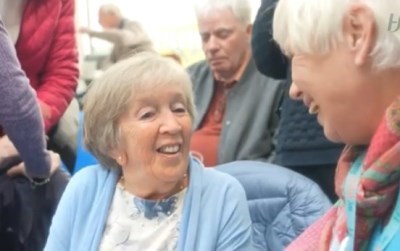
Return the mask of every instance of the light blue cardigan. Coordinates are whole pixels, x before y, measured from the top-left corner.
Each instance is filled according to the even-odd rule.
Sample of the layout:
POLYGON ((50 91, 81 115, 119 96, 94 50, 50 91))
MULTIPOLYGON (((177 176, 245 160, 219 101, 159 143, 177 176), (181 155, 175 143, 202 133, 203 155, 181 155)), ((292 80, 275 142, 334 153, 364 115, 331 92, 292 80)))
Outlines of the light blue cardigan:
MULTIPOLYGON (((178 243, 177 251, 186 251, 241 250, 246 251, 251 250, 251 223, 245 193, 238 181, 228 175, 212 169, 206 169, 196 160, 191 158, 189 167, 190 171, 190 182, 185 199, 178 243)), ((117 182, 120 176, 119 170, 108 170, 98 165, 85 168, 73 176, 62 197, 53 220, 46 246, 44 251, 98 251, 100 243, 117 182)))

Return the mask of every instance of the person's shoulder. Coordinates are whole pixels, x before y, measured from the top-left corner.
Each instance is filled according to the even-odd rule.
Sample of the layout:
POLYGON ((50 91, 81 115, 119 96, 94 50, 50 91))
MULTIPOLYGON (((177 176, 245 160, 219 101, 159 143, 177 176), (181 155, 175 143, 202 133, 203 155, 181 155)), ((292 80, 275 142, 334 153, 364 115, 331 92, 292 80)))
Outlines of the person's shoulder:
POLYGON ((260 82, 270 85, 274 86, 278 86, 282 89, 284 89, 286 81, 286 80, 281 79, 277 79, 267 76, 266 76, 260 72, 260 71, 256 69, 256 75, 260 80, 260 82))
POLYGON ((137 26, 141 27, 141 23, 135 20, 128 19, 124 18, 122 21, 122 26, 134 26, 138 27, 137 26))
POLYGON ((207 64, 206 60, 202 60, 195 63, 194 63, 187 67, 187 71, 192 74, 199 74, 203 72, 208 72, 210 69, 208 63, 207 64))
POLYGON ((202 198, 205 208, 207 204, 213 208, 215 214, 215 208, 218 208, 226 210, 229 208, 232 209, 239 203, 246 203, 246 194, 243 186, 237 179, 230 175, 222 172, 217 169, 213 168, 206 168, 203 173, 202 190, 202 198))
POLYGON ((103 167, 99 164, 94 164, 96 165, 90 165, 85 167, 81 169, 73 175, 74 178, 79 177, 84 177, 90 175, 100 175, 105 174, 109 172, 109 170, 103 167))
POLYGON ((84 187, 88 189, 97 187, 99 183, 101 185, 104 181, 108 179, 111 174, 112 176, 112 171, 101 166, 102 165, 96 164, 98 165, 94 165, 83 168, 73 175, 69 186, 76 187, 84 187))
POLYGON ((272 77, 268 77, 262 74, 258 71, 258 72, 260 75, 261 82, 264 83, 269 86, 273 86, 275 88, 282 91, 285 89, 285 84, 286 80, 271 78, 272 77))
POLYGON ((286 80, 280 79, 276 79, 265 75, 257 69, 254 59, 253 57, 249 62, 249 65, 248 77, 251 78, 257 82, 264 85, 266 84, 272 86, 278 86, 281 88, 283 88, 285 84, 286 80))
POLYGON ((187 71, 191 78, 195 93, 201 92, 205 90, 201 87, 208 84, 210 84, 209 80, 212 79, 212 73, 210 68, 206 60, 202 60, 200 61, 195 63, 191 65, 187 68, 187 71))
POLYGON ((211 188, 224 189, 222 188, 229 189, 235 189, 243 190, 242 186, 237 179, 230 175, 226 173, 222 172, 217 169, 211 168, 205 168, 203 174, 204 172, 203 178, 205 183, 207 187, 211 188))
POLYGON ((120 29, 123 30, 130 31, 128 32, 132 32, 137 35, 138 35, 138 33, 144 34, 148 35, 147 34, 144 29, 141 23, 137 21, 127 20, 125 20, 125 21, 120 29))

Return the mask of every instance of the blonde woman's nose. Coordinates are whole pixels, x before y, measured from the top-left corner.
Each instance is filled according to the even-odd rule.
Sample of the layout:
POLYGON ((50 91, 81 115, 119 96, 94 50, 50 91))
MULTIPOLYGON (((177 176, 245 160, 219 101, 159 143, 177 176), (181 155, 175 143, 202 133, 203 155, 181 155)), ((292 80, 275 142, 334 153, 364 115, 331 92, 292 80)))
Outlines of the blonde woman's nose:
POLYGON ((302 92, 294 82, 292 82, 289 90, 289 95, 292 99, 297 100, 301 100, 302 98, 303 93, 302 92))

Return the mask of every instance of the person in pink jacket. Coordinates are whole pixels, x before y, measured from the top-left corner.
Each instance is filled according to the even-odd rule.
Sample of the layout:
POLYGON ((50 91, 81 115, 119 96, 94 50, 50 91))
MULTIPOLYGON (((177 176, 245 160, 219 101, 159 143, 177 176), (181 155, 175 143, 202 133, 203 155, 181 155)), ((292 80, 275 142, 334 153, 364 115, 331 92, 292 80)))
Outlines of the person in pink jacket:
MULTIPOLYGON (((14 43, 21 66, 28 78, 31 86, 35 89, 43 118, 46 133, 49 137, 49 147, 59 153, 64 162, 70 170, 74 166, 77 132, 77 122, 79 108, 76 101, 71 102, 74 97, 79 75, 78 66, 78 56, 76 43, 74 17, 74 0, 17 0, 15 1, 4 1, 0 6, 0 11, 5 25, 14 43)), ((7 138, 1 138, 0 147, 11 145, 7 138)))

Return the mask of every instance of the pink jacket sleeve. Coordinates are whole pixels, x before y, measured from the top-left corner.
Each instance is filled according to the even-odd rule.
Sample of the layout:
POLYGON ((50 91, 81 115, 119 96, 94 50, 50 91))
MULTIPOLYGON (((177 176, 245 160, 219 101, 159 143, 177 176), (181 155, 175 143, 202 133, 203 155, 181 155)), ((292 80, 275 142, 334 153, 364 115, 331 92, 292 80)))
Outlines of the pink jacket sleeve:
POLYGON ((44 119, 46 132, 59 121, 75 94, 79 74, 78 67, 78 58, 76 44, 74 17, 74 1, 70 0, 63 0, 61 8, 60 18, 54 22, 58 22, 51 46, 44 68, 42 72, 41 82, 36 90, 44 119))

